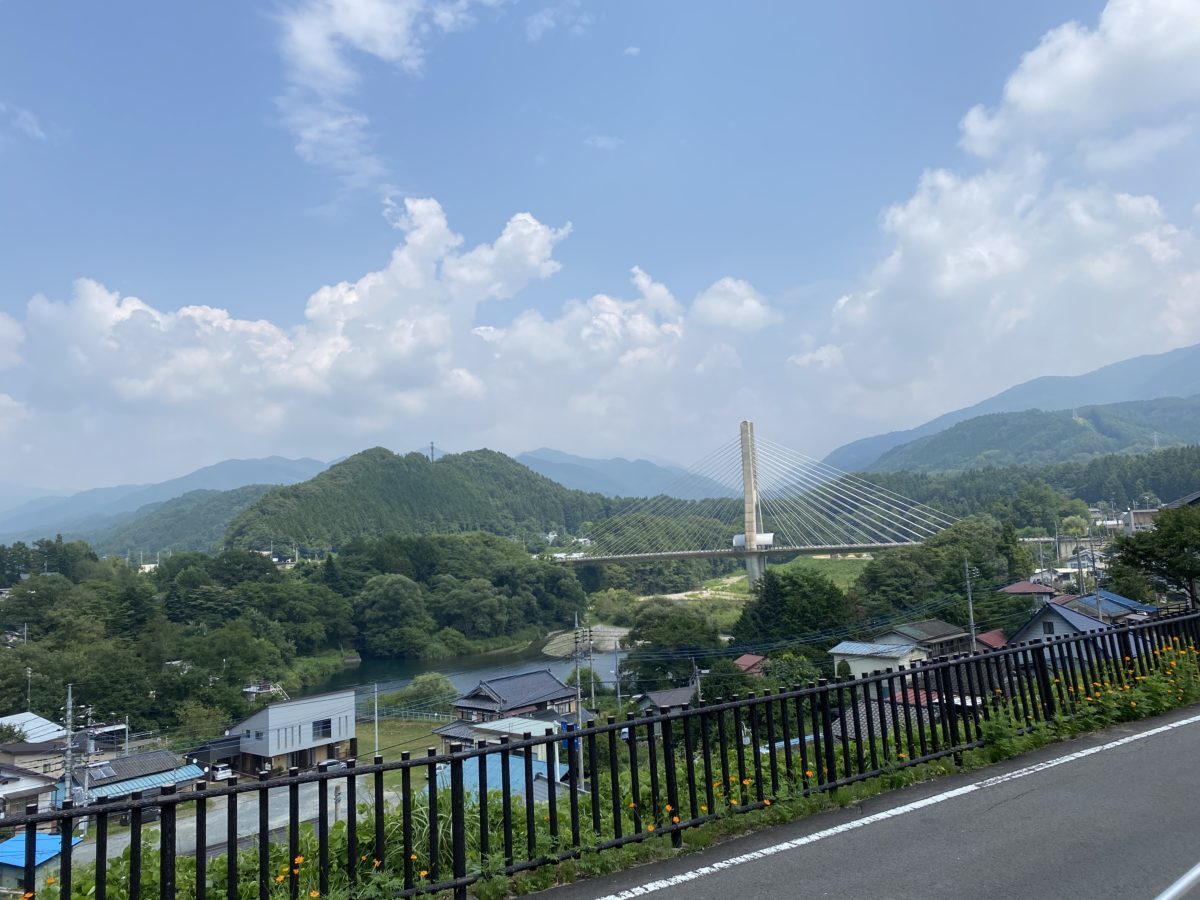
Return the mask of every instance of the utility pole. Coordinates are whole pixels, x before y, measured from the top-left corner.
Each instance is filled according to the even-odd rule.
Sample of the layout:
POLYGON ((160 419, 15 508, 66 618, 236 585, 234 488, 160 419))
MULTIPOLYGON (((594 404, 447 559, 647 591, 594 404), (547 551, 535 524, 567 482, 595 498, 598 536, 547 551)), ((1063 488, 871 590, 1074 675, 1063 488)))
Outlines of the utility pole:
POLYGON ((65 768, 64 794, 65 798, 71 796, 71 790, 73 771, 73 744, 74 738, 73 717, 74 713, 73 704, 73 684, 68 682, 64 724, 66 731, 65 768))
POLYGON ((124 756, 129 756, 130 750, 130 735, 129 716, 125 715, 125 720, 124 756))
POLYGON ((614 644, 614 675, 616 691, 616 697, 618 716, 623 711, 621 693, 620 666, 619 649, 614 644))
POLYGON ((377 757, 380 751, 379 734, 379 716, 378 693, 378 683, 376 682, 373 687, 374 703, 374 753, 377 757))
MULTIPOLYGON (((576 700, 577 732, 583 730, 581 679, 579 675, 579 662, 581 658, 580 645, 581 636, 579 628, 579 619, 577 610, 574 617, 575 631, 574 635, 576 670, 576 700)), ((582 784, 584 775, 583 764, 583 750, 581 737, 577 733, 575 739, 577 751, 576 755, 579 783, 582 784)))
POLYGON ((697 666, 694 658, 692 659, 693 669, 693 678, 695 686, 697 699, 697 703, 702 703, 703 700, 701 682, 701 673, 697 666))
POLYGON ((969 625, 971 641, 970 651, 974 652, 976 648, 976 629, 973 605, 972 582, 971 583, 972 572, 968 558, 964 555, 964 572, 966 585, 968 604, 969 625))
POLYGON ((26 667, 25 671, 27 678, 27 711, 31 711, 31 693, 32 671, 32 667, 26 667))
POLYGON ((596 709, 595 690, 595 683, 594 660, 593 652, 594 648, 594 635, 590 625, 587 630, 590 694, 590 702, 592 710, 596 709))

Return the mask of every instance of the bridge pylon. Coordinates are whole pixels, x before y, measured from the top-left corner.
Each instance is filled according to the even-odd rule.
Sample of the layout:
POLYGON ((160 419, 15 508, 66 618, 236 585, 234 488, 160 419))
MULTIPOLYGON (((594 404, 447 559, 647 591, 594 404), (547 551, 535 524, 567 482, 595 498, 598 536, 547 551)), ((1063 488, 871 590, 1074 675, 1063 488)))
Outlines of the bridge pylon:
POLYGON ((753 422, 741 421, 741 453, 744 507, 743 522, 744 526, 742 550, 749 586, 753 587, 764 571, 766 564, 766 550, 771 546, 773 535, 762 534, 762 518, 758 495, 756 453, 753 422))

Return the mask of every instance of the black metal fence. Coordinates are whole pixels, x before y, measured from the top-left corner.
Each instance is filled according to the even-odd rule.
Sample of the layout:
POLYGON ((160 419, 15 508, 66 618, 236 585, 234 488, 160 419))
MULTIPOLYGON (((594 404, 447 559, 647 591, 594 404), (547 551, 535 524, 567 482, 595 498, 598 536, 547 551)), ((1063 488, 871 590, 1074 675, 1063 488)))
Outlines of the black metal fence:
POLYGON ((402 897, 448 890, 461 897, 480 878, 512 874, 592 852, 664 837, 679 845, 683 831, 719 817, 764 808, 776 801, 830 790, 983 746, 991 722, 1019 731, 1053 719, 1087 714, 1102 693, 1129 689, 1154 673, 1170 672, 1200 644, 1200 614, 1190 613, 1143 624, 926 662, 915 667, 724 699, 670 713, 635 716, 484 745, 419 756, 310 772, 215 786, 201 782, 164 788, 158 795, 20 816, 2 824, 25 832, 23 888, 27 895, 67 897, 82 886, 102 900, 107 897, 296 897, 349 893, 371 881, 375 891, 402 897), (36 837, 38 826, 58 832, 58 865, 39 872, 36 837), (73 844, 76 827, 86 817, 93 836, 88 844, 73 844), (348 816, 331 815, 331 792, 346 805, 348 816))

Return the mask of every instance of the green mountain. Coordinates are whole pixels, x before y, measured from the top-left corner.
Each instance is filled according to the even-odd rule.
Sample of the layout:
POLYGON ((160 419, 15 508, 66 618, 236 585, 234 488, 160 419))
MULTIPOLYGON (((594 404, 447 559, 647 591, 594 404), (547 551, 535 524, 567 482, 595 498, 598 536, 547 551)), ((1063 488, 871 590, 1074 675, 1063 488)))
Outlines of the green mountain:
POLYGON ((1082 407, 1078 409, 1050 412, 1035 409, 978 416, 940 432, 908 442, 883 454, 867 471, 892 471, 937 472, 1008 466, 1040 466, 1068 462, 1077 462, 1108 454, 1144 453, 1156 449, 1200 443, 1200 394, 1185 398, 1177 397, 1082 407))
POLYGON ((413 534, 482 531, 529 541, 548 531, 577 533, 581 523, 608 515, 615 502, 596 494, 570 490, 532 471, 503 454, 485 449, 449 455, 432 462, 420 453, 400 455, 379 447, 355 454, 304 483, 272 489, 231 521, 224 540, 230 546, 259 549, 269 545, 297 543, 306 548, 338 547, 355 538, 392 534, 413 534))
POLYGON ((97 526, 82 531, 76 536, 86 541, 101 555, 120 555, 128 553, 195 550, 208 551, 221 544, 226 529, 231 519, 272 490, 273 485, 250 485, 228 490, 196 490, 167 501, 147 505, 97 526))
POLYGON ((1174 396, 1189 396, 1200 391, 1200 343, 1159 354, 1141 356, 1117 362, 1077 376, 1043 376, 1018 384, 972 406, 946 413, 915 428, 862 438, 837 448, 825 457, 825 462, 844 471, 866 471, 888 451, 920 438, 941 432, 960 422, 988 414, 1029 410, 1068 410, 1086 405, 1112 404, 1174 396))

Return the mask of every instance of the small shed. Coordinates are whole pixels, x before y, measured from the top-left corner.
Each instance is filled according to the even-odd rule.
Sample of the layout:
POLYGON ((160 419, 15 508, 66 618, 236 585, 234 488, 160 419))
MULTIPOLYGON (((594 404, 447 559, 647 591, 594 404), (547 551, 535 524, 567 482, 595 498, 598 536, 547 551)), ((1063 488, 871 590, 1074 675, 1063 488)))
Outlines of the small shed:
MULTIPOLYGON (((23 880, 26 849, 25 834, 21 832, 0 844, 0 889, 19 891, 23 886, 23 880)), ((34 851, 35 877, 39 883, 49 876, 58 874, 57 858, 61 852, 62 838, 58 835, 38 833, 34 837, 35 842, 34 851)), ((72 847, 83 839, 75 836, 72 840, 72 847)))
POLYGON ((856 678, 872 672, 912 665, 928 658, 928 652, 914 644, 858 642, 854 641, 842 641, 830 650, 836 673, 843 662, 848 666, 851 675, 856 678))

